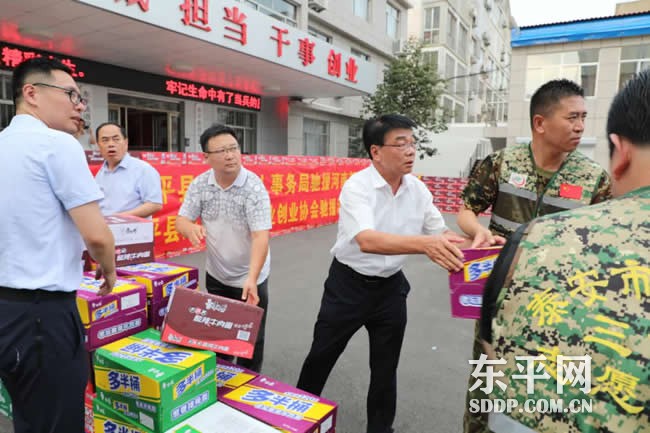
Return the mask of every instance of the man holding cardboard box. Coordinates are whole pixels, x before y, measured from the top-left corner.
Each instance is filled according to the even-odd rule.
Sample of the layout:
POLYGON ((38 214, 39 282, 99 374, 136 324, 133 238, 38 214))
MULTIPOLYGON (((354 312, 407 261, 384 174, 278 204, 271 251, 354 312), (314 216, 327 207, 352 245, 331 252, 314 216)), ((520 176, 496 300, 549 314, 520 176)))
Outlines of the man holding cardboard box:
MULTIPOLYGON (((539 88, 531 98, 530 115, 532 142, 528 144, 511 146, 486 157, 471 175, 462 195, 464 206, 459 212, 457 221, 460 228, 474 239, 473 248, 481 243, 500 244, 523 224, 536 217, 604 201, 610 197, 610 179, 604 169, 576 150, 584 130, 586 113, 583 89, 574 82, 564 79, 550 81, 539 88), (477 215, 492 206, 492 215, 488 229, 479 224, 477 215)), ((488 433, 487 418, 484 414, 472 414, 469 410, 469 400, 483 398, 484 394, 478 388, 468 393, 464 424, 464 433, 488 433)), ((476 325, 472 359, 477 360, 482 353, 476 325)), ((474 378, 470 376, 470 384, 474 383, 474 378)))
POLYGON ((270 268, 269 237, 271 226, 271 207, 269 195, 259 177, 241 166, 241 154, 235 131, 223 125, 213 125, 203 132, 200 141, 207 162, 212 168, 198 176, 189 186, 176 221, 177 231, 197 246, 205 238, 207 243, 206 286, 209 293, 235 299, 240 299, 264 309, 252 360, 238 358, 238 364, 257 372, 261 370, 263 359, 265 325, 268 302, 268 277, 270 268), (200 216, 202 225, 195 222, 200 216))
POLYGON ((311 348, 303 365, 297 387, 313 394, 320 395, 331 371, 352 336, 363 326, 368 330, 370 347, 370 383, 367 402, 367 433, 391 433, 396 411, 397 387, 397 369, 407 320, 406 301, 410 286, 402 270, 408 254, 425 254, 434 262, 449 270, 455 271, 462 268, 462 254, 457 245, 467 240, 446 229, 443 217, 433 203, 433 198, 427 187, 411 173, 416 152, 416 143, 412 131, 417 125, 409 118, 394 113, 367 120, 363 129, 363 143, 373 163, 369 167, 351 176, 342 189, 339 199, 341 204, 337 240, 331 251, 334 257, 326 282, 311 348))
POLYGON ((6 186, 0 195, 0 329, 0 377, 12 398, 15 433, 38 432, 71 433, 84 431, 84 389, 88 380, 88 359, 84 344, 84 332, 75 301, 75 293, 82 280, 81 256, 84 242, 92 257, 99 263, 105 278, 98 293, 105 294, 111 291, 116 280, 113 235, 104 221, 97 203, 103 195, 94 182, 81 147, 71 134, 77 130, 85 103, 68 67, 54 59, 34 58, 24 62, 15 69, 12 82, 16 113, 9 126, 0 133, 0 147, 4 150, 0 162, 0 183, 6 186))
POLYGON ((552 402, 563 411, 512 410, 489 414, 489 430, 497 433, 603 432, 629 433, 650 431, 650 342, 648 335, 650 324, 649 283, 650 265, 650 127, 647 120, 650 115, 650 72, 646 70, 632 78, 614 98, 607 119, 613 199, 602 203, 540 218, 521 228, 510 238, 496 264, 486 286, 480 322, 480 334, 490 363, 496 360, 493 375, 502 381, 503 387, 495 387, 491 397, 520 403, 525 401, 552 402), (518 380, 518 364, 527 364, 530 380, 518 380))

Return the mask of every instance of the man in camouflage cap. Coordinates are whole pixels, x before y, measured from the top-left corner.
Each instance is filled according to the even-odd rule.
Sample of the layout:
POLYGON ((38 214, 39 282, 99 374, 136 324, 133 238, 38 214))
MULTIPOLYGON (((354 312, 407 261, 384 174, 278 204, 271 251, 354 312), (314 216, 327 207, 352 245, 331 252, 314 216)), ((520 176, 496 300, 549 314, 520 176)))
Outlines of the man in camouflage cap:
POLYGON ((489 428, 496 433, 517 432, 650 432, 650 242, 650 71, 646 70, 631 80, 614 99, 609 111, 607 126, 614 199, 604 203, 540 218, 514 233, 502 252, 487 283, 483 302, 480 333, 491 359, 504 360, 498 369, 503 375, 499 379, 505 387, 496 387, 492 397, 515 399, 519 402, 553 400, 560 404, 560 410, 554 413, 518 409, 499 414, 490 414, 489 428), (523 381, 517 377, 522 370, 533 374, 524 374, 523 381))
MULTIPOLYGON (((460 228, 474 240, 472 246, 502 244, 520 225, 540 216, 604 201, 610 197, 610 179, 604 169, 581 153, 575 151, 583 133, 586 114, 583 88, 571 81, 562 79, 549 81, 538 89, 531 98, 530 115, 532 142, 508 147, 486 157, 471 174, 467 185, 461 194, 465 206, 459 211, 457 221, 460 228), (488 229, 480 225, 477 215, 492 206, 492 215, 488 229)), ((472 414, 467 405, 463 421, 465 433, 476 433, 487 432, 487 417, 483 414, 472 414)), ((481 353, 477 326, 475 335, 472 359, 477 360, 481 353)), ((472 400, 486 397, 477 389, 467 393, 467 404, 472 400)), ((474 378, 470 377, 470 385, 474 382, 474 378)))

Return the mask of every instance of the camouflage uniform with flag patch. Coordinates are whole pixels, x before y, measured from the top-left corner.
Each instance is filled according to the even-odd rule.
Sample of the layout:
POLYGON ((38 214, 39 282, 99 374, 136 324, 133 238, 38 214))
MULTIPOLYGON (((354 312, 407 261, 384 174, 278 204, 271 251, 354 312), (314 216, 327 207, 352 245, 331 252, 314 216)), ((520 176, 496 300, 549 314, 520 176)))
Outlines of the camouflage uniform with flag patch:
MULTIPOLYGON (((530 221, 536 217, 591 204, 599 203, 611 198, 611 179, 603 168, 576 150, 568 155, 564 163, 556 173, 546 172, 536 167, 529 144, 520 144, 503 149, 488 156, 473 171, 461 195, 465 207, 478 215, 491 207, 492 213, 489 228, 492 233, 507 238, 522 224, 530 221)), ((463 419, 463 432, 468 433, 489 433, 486 414, 473 414, 469 412, 469 400, 489 398, 478 388, 466 394, 466 408, 463 419)), ((482 351, 476 325, 472 354, 472 359, 478 359, 482 351)), ((470 375, 468 389, 476 380, 470 375)))

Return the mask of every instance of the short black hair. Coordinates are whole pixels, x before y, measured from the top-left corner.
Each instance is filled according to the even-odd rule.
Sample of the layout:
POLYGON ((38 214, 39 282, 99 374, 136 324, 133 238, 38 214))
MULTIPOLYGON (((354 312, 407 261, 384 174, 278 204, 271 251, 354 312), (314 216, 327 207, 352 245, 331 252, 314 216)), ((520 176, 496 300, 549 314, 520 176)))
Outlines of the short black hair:
POLYGON ((96 140, 99 140, 99 132, 103 127, 110 126, 115 126, 119 129, 121 134, 123 138, 127 138, 126 131, 124 127, 119 124, 115 122, 112 122, 108 121, 110 122, 105 122, 101 124, 96 128, 95 132, 95 136, 96 140))
POLYGON ((209 127, 202 133, 200 137, 200 141, 201 147, 203 152, 207 152, 208 148, 208 141, 212 138, 220 135, 227 134, 232 135, 237 141, 238 139, 235 129, 222 124, 214 124, 209 127))
POLYGON ((398 114, 385 114, 368 120, 364 123, 362 135, 363 144, 370 158, 372 159, 370 148, 373 145, 383 146, 385 135, 389 132, 395 129, 413 129, 417 127, 417 124, 411 119, 405 116, 398 114))
POLYGON ((72 76, 72 70, 56 58, 35 57, 22 62, 14 69, 12 79, 12 88, 14 105, 16 106, 22 97, 22 89, 26 83, 27 77, 32 74, 41 74, 51 76, 53 71, 58 70, 62 71, 72 76))
POLYGON ((650 146, 650 123, 647 122, 650 117, 650 70, 645 70, 633 76, 617 94, 613 100, 608 113, 606 131, 609 144, 610 159, 614 151, 614 146, 609 137, 610 134, 615 134, 624 137, 636 146, 642 147, 646 147, 650 146))
POLYGON ((531 98, 530 105, 530 122, 531 130, 533 127, 533 119, 535 115, 548 116, 552 111, 555 105, 559 103, 562 99, 575 96, 584 97, 584 89, 576 83, 567 79, 558 79, 549 81, 537 89, 531 98))

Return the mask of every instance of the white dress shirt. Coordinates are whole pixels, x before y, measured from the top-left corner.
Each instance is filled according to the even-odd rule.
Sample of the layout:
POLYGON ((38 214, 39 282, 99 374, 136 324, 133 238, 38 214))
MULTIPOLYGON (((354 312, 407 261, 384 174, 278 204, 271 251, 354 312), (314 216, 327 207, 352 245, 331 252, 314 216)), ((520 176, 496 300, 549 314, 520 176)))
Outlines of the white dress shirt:
POLYGON ((400 271, 408 255, 391 255, 371 254, 362 252, 355 238, 361 231, 370 230, 405 236, 442 233, 447 229, 442 215, 434 205, 432 196, 426 185, 413 175, 405 175, 396 194, 392 193, 392 188, 372 165, 352 175, 344 185, 340 194, 340 212, 336 242, 330 252, 338 261, 350 267, 359 273, 370 276, 388 277, 400 271))

